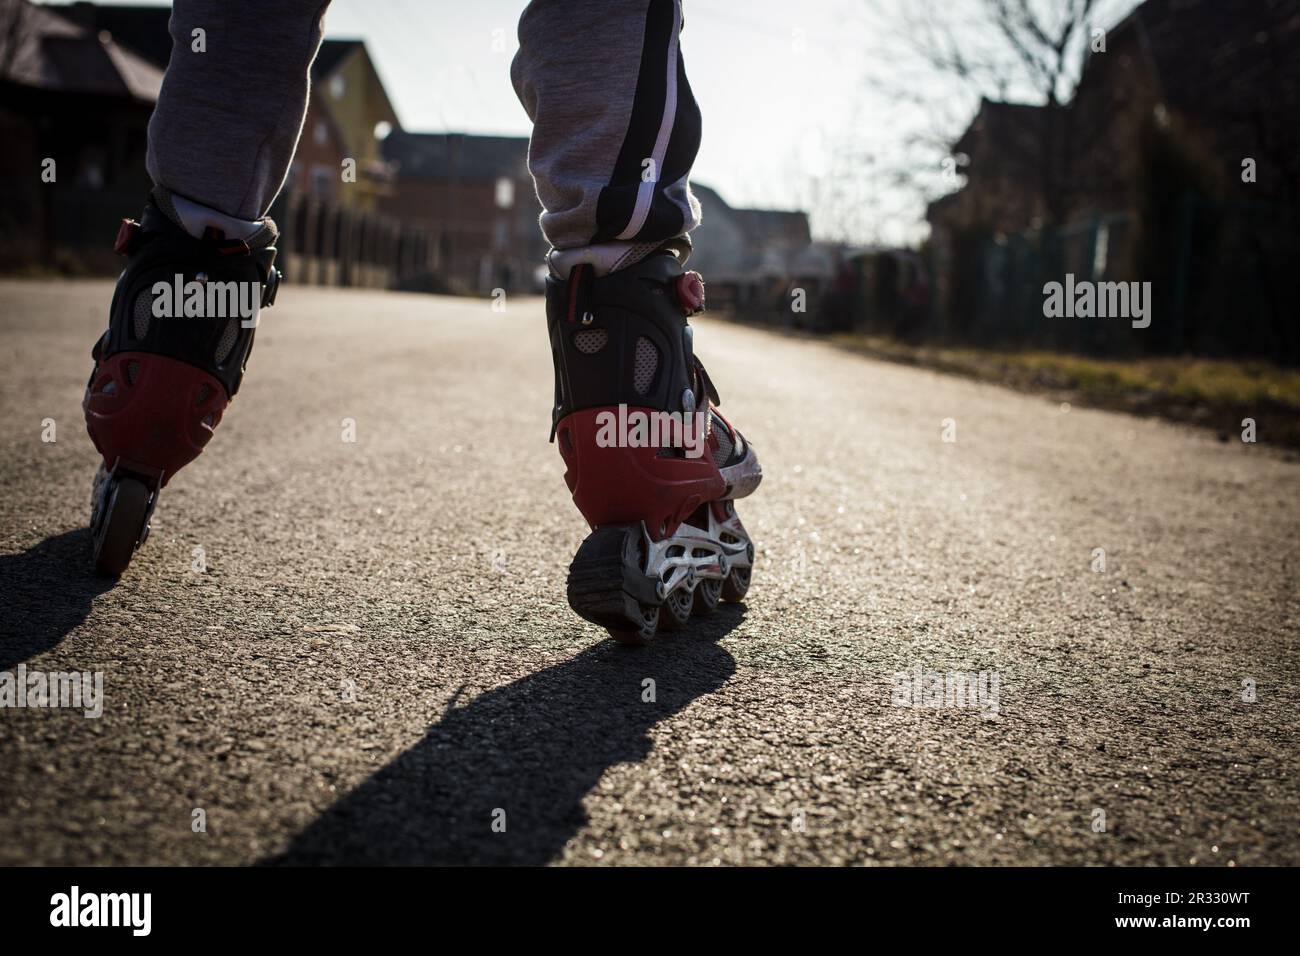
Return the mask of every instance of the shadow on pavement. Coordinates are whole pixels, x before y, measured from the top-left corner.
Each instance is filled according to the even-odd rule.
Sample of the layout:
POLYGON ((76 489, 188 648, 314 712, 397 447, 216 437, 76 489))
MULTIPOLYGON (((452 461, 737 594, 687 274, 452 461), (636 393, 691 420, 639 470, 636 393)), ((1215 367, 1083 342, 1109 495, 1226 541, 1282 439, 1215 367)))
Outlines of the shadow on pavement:
POLYGON ((90 564, 91 542, 88 529, 81 528, 50 537, 19 555, 0 555, 0 594, 4 595, 0 611, 0 670, 8 670, 38 654, 56 647, 89 613, 93 598, 112 587, 114 582, 95 574, 90 564))
POLYGON ((651 748, 648 732, 655 724, 722 686, 736 670, 733 657, 716 642, 742 621, 743 605, 723 605, 713 617, 695 622, 689 636, 661 636, 650 648, 626 649, 607 640, 567 661, 486 693, 446 714, 422 739, 333 806, 293 840, 285 853, 262 861, 264 865, 341 864, 544 864, 559 855, 565 844, 586 822, 581 801, 610 766, 646 758, 651 748), (644 679, 655 680, 656 703, 642 702, 644 679), (506 832, 492 832, 493 814, 498 808, 505 811, 506 832))

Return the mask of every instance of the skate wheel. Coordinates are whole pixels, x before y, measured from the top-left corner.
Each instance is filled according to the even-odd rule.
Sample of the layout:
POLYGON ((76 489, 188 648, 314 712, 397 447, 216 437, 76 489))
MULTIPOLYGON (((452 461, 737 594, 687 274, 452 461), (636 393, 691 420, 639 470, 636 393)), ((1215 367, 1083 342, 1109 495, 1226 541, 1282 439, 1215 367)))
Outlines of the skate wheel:
POLYGON ((729 602, 739 602, 743 600, 750 584, 752 568, 732 568, 722 585, 721 592, 721 597, 729 602))
POLYGON ((679 587, 665 597, 660 616, 660 622, 665 630, 676 631, 685 628, 689 622, 694 602, 693 591, 687 587, 679 587))
POLYGON ((129 477, 113 481, 106 494, 103 513, 95 534, 94 558, 96 570, 103 575, 119 577, 128 566, 147 519, 150 494, 149 489, 139 481, 129 477))
POLYGON ((639 628, 608 627, 607 631, 614 640, 622 644, 630 646, 645 646, 651 642, 657 629, 660 618, 660 607, 641 605, 641 623, 639 628))
POLYGON ((658 626, 660 614, 653 581, 643 571, 645 558, 642 527, 629 525, 598 528, 584 540, 570 566, 567 591, 570 607, 583 618, 603 627, 620 643, 643 646, 652 639, 658 626))
POLYGON ((724 582, 720 579, 712 578, 701 578, 696 587, 694 597, 694 611, 700 615, 710 614, 716 611, 720 601, 724 582))

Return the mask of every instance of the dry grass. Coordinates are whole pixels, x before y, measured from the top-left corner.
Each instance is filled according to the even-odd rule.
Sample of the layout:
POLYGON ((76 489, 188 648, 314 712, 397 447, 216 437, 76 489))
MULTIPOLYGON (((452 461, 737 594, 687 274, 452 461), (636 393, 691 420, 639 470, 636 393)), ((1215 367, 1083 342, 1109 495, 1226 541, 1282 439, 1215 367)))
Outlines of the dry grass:
POLYGON ((1243 417, 1255 418, 1259 442, 1300 448, 1300 370, 1286 369, 1258 360, 1154 358, 1123 361, 1035 351, 1009 352, 907 345, 890 339, 845 332, 831 337, 837 345, 875 357, 932 368, 1089 405, 1159 416, 1214 428, 1223 436, 1239 434, 1243 417))

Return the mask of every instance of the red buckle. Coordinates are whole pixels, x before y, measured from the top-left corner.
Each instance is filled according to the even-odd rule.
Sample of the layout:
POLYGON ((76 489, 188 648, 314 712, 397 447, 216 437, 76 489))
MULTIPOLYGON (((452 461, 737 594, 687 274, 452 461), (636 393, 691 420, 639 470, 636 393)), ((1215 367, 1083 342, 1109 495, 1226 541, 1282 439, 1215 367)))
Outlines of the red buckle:
POLYGON ((569 324, 577 324, 579 320, 579 311, 586 312, 588 301, 586 286, 589 282, 592 267, 587 263, 580 263, 571 269, 569 280, 569 296, 567 320, 569 324))
POLYGON ((132 255, 134 251, 141 232, 141 227, 139 222, 128 218, 124 218, 119 228, 114 244, 114 251, 118 254, 128 256, 132 255))
POLYGON ((703 311, 705 296, 704 284, 699 273, 693 271, 689 271, 680 275, 676 280, 675 289, 677 300, 685 315, 690 316, 703 311))

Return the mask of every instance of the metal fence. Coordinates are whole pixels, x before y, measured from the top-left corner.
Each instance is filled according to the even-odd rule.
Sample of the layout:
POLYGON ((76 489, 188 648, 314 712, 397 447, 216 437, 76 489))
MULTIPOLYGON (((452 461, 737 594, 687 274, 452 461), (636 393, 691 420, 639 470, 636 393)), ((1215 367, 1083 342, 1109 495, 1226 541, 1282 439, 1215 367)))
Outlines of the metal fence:
POLYGON ((929 266, 947 291, 933 300, 924 339, 1005 348, 1036 348, 1111 356, 1175 354, 1266 357, 1290 366, 1300 362, 1300 288, 1292 278, 1300 247, 1294 214, 1277 204, 1217 201, 1187 195, 1159 215, 1139 218, 1127 213, 1096 217, 1061 229, 1006 237, 978 234, 954 235, 943 262, 931 255, 929 266), (1123 317, 1049 317, 1044 313, 1045 283, 1064 283, 1068 274, 1076 282, 1150 282, 1150 326, 1138 329, 1123 317))

